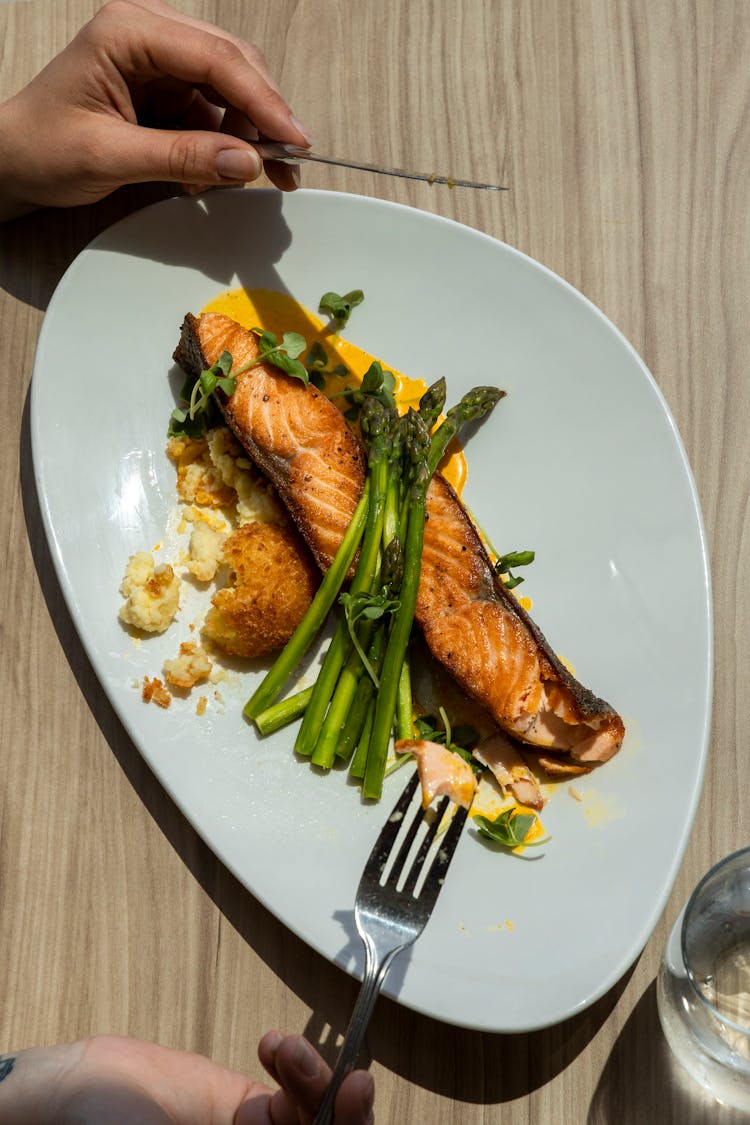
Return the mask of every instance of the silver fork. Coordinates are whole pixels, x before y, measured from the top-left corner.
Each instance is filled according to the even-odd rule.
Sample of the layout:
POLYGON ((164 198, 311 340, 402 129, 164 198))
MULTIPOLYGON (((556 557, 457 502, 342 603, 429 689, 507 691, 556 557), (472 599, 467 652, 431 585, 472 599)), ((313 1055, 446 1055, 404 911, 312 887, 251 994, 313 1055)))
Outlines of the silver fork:
POLYGON ((355 899, 355 921, 366 952, 365 970, 360 990, 331 1080, 313 1125, 331 1125, 335 1098, 341 1083, 355 1063, 380 990, 394 957, 415 942, 428 922, 458 843, 468 812, 466 808, 457 809, 435 852, 433 845, 449 804, 449 797, 444 797, 428 819, 421 806, 412 820, 390 868, 389 863, 418 785, 418 775, 415 771, 382 830, 366 863, 355 899), (420 828, 424 823, 426 831, 402 882, 405 865, 414 849, 420 828))

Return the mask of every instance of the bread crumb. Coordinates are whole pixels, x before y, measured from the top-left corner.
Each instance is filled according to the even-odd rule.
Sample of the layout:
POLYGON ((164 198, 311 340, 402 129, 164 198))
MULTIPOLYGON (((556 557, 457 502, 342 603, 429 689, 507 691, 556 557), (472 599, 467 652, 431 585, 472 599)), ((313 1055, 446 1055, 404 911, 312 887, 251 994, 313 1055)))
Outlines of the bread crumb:
POLYGON ((583 794, 572 786, 568 786, 568 791, 569 795, 575 800, 579 802, 583 802, 583 794))
POLYGON ((172 697, 161 680, 158 677, 150 678, 144 675, 142 689, 142 698, 145 703, 153 702, 165 709, 170 706, 172 697))
POLYGON ((198 699, 196 707, 196 714, 200 716, 204 715, 206 713, 207 705, 208 700, 206 696, 202 695, 198 699))

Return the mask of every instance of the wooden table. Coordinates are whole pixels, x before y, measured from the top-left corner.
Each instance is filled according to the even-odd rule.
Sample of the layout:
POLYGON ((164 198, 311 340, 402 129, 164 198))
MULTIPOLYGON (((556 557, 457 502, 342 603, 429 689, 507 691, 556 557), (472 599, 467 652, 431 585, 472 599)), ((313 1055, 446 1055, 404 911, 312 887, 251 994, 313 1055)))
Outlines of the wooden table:
MULTIPOLYGON (((372 194, 439 212, 504 240, 560 273, 604 311, 644 357, 674 413, 696 476, 709 539, 715 598, 716 671, 713 729, 703 797, 674 893, 645 951, 622 981, 589 1010, 560 1026, 528 1035, 496 1036, 452 1029, 382 1000, 368 1036, 380 1122, 678 1125, 734 1118, 694 1096, 674 1072, 657 1021, 654 980, 668 930, 689 891, 712 862, 746 842, 750 820, 747 794, 750 640, 748 497, 750 490, 749 266, 750 8, 746 0, 355 0, 280 0, 242 4, 227 0, 180 0, 180 9, 219 23, 261 45, 289 100, 323 147, 380 162, 453 171, 513 184, 509 195, 448 191, 341 170, 306 169, 306 184, 372 194)), ((330 1053, 350 1014, 357 986, 280 926, 219 864, 155 781, 106 702, 81 648, 52 570, 33 484, 27 395, 37 336, 54 285, 78 251, 115 218, 169 192, 157 187, 123 191, 92 209, 40 214, 0 228, 0 354, 6 419, 0 465, 1 612, 0 948, 4 960, 0 1050, 67 1040, 99 1031, 122 1032, 205 1053, 236 1068, 255 1070, 256 1041, 269 1026, 303 1031, 330 1053)), ((24 85, 100 5, 93 0, 0 1, 0 100, 24 85)))

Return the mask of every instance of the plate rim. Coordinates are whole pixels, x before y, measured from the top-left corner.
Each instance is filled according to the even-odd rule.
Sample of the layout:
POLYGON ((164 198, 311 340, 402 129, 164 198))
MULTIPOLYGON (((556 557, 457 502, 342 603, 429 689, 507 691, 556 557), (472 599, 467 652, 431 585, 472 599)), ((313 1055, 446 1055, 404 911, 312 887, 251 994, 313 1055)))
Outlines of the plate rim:
MULTIPOLYGON (((690 793, 690 805, 682 822, 682 833, 661 893, 630 946, 633 955, 615 965, 598 987, 581 999, 575 1008, 549 1022, 534 1022, 522 1027, 514 1026, 510 1033, 524 1033, 553 1026, 578 1014, 606 994, 638 959, 655 927, 671 893, 691 835, 705 777, 712 720, 715 647, 714 638, 713 594, 707 537, 699 495, 684 443, 664 394, 641 356, 623 333, 592 300, 549 267, 510 244, 465 223, 406 204, 365 195, 316 189, 301 189, 300 196, 347 199, 363 205, 391 209, 441 225, 445 225, 499 247, 545 275, 591 312, 625 349, 651 389, 669 429, 689 491, 691 511, 699 541, 703 600, 700 617, 706 628, 707 647, 703 685, 702 728, 696 743, 700 743, 699 764, 690 793)), ((62 551, 43 478, 43 459, 40 454, 39 408, 36 402, 37 372, 57 303, 62 300, 82 259, 128 225, 138 223, 146 212, 185 207, 186 197, 174 196, 130 213, 96 235, 70 262, 50 298, 38 336, 30 389, 30 423, 33 478, 47 542, 57 578, 78 639, 108 702, 138 753, 168 795, 195 829, 194 817, 154 762, 144 753, 119 698, 113 698, 99 680, 98 657, 92 638, 78 627, 75 608, 77 600, 62 551)), ((274 904, 248 884, 230 856, 198 834, 206 845, 238 880, 245 891, 258 900, 276 919, 327 961, 358 979, 361 974, 332 957, 318 942, 280 916, 274 904)), ((409 1009, 456 1027, 501 1034, 509 1032, 475 1019, 463 1022, 443 1016, 420 1003, 389 992, 386 986, 384 992, 409 1009)), ((221 192, 227 195, 279 195, 274 188, 243 189, 238 187, 221 192)))

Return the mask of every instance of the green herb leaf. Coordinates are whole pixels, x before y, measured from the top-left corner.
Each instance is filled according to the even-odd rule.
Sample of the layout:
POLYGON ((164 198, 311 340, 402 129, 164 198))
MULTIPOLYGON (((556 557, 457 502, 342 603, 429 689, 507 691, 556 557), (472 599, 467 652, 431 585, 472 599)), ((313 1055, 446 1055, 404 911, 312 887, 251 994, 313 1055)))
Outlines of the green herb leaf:
POLYGON ((387 591, 376 593, 361 591, 355 594, 344 592, 338 598, 344 610, 345 618, 350 637, 366 671, 378 689, 379 680, 357 636, 356 627, 359 620, 363 618, 370 621, 379 620, 387 614, 391 614, 397 611, 400 605, 398 599, 389 598, 387 591))
POLYGON ((523 577, 513 575, 511 568, 528 565, 534 561, 536 553, 532 550, 510 552, 501 556, 495 564, 494 568, 497 574, 504 578, 505 585, 509 589, 513 589, 524 581, 523 577))
POLYGON ((328 361, 327 353, 319 341, 314 341, 305 359, 305 365, 309 371, 316 370, 323 370, 326 368, 328 361))
MULTIPOLYGON (((346 388, 330 397, 343 397, 350 405, 344 416, 351 421, 357 421, 359 413, 366 399, 373 398, 395 411, 396 410, 395 391, 396 381, 393 373, 383 368, 379 361, 374 360, 365 373, 359 386, 346 388)), ((336 368, 334 374, 350 374, 346 368, 340 370, 336 368)))
POLYGON ((291 376, 299 379, 307 386, 309 379, 307 368, 297 358, 307 346, 304 337, 298 333, 290 332, 284 333, 280 343, 274 333, 255 327, 250 330, 259 338, 260 356, 246 364, 235 373, 238 375, 261 363, 266 362, 272 364, 291 376))
POLYGON ((533 814, 517 812, 515 806, 505 810, 493 819, 478 815, 473 818, 474 824, 477 828, 480 835, 511 849, 521 846, 528 847, 537 847, 547 843, 552 838, 548 836, 540 840, 528 841, 527 837, 538 818, 533 814))
POLYGON ((319 304, 319 310, 329 314, 336 322, 339 329, 349 320, 352 309, 362 303, 365 297, 361 290, 353 290, 342 296, 332 291, 326 292, 321 298, 319 304))
MULTIPOLYGON (((468 724, 461 724, 452 729, 450 733, 450 742, 446 740, 446 730, 437 726, 437 719, 431 715, 416 717, 415 723, 420 739, 448 746, 451 750, 467 752, 479 740, 479 733, 474 727, 468 724)), ((477 765, 476 761, 469 753, 466 759, 477 765)))
POLYGON ((169 436, 185 436, 197 439, 219 422, 219 414, 213 395, 218 386, 228 397, 234 392, 236 380, 228 376, 232 366, 232 356, 228 351, 224 351, 212 367, 203 371, 196 377, 188 377, 180 392, 180 398, 186 405, 187 409, 177 408, 172 412, 168 429, 169 436))

